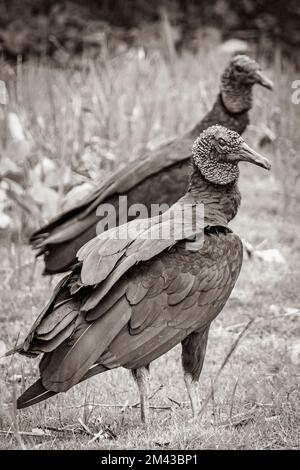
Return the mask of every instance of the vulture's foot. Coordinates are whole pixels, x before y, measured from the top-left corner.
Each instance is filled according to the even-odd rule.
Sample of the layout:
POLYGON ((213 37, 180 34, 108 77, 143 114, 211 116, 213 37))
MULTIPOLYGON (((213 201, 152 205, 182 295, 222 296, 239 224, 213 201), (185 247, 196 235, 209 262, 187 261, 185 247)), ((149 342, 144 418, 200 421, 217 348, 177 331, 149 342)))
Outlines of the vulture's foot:
POLYGON ((190 401, 193 416, 194 420, 198 415, 200 411, 199 389, 199 383, 198 381, 193 379, 191 374, 187 373, 184 374, 184 379, 188 394, 190 401))
POLYGON ((140 397, 141 415, 141 419, 146 428, 149 420, 149 393, 148 395, 149 389, 149 366, 143 367, 137 369, 133 369, 132 372, 133 377, 138 387, 140 397))

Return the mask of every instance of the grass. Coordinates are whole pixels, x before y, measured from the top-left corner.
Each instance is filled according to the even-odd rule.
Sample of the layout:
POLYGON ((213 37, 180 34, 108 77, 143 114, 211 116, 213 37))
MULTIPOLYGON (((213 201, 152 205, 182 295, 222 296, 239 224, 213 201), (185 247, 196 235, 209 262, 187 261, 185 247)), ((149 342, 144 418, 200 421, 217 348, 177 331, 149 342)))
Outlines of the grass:
MULTIPOLYGON (((17 356, 0 362, 0 431, 14 431, 8 434, 0 433, 0 449, 34 448, 47 449, 274 449, 300 448, 299 364, 300 360, 299 319, 300 245, 296 235, 299 229, 299 193, 296 184, 299 170, 297 119, 299 120, 300 107, 291 103, 291 83, 296 77, 292 66, 284 63, 277 52, 274 63, 267 71, 277 84, 273 94, 255 88, 255 105, 251 115, 252 124, 246 134, 247 142, 258 149, 265 126, 275 134, 275 140, 260 150, 272 159, 273 168, 270 174, 258 168, 242 166, 240 184, 243 200, 239 214, 232 224, 232 228, 256 246, 279 249, 286 262, 279 264, 263 261, 254 256, 252 261, 245 259, 240 277, 228 303, 211 328, 208 349, 200 383, 200 394, 204 400, 223 360, 251 317, 253 322, 218 378, 201 420, 192 421, 180 365, 180 346, 175 348, 152 365, 151 376, 152 405, 150 425, 146 431, 140 423, 139 408, 127 406, 138 402, 137 392, 128 371, 122 369, 103 374, 39 405, 16 413, 11 399, 34 380, 37 374, 37 362, 17 356), (91 442, 92 438, 80 423, 79 419, 94 433, 103 429, 102 437, 91 442), (26 433, 36 434, 44 430, 40 436, 21 434, 26 433)), ((45 155, 55 162, 58 177, 70 167, 72 179, 98 177, 136 157, 149 145, 153 146, 174 135, 182 133, 201 117, 215 97, 218 87, 218 75, 228 59, 216 50, 210 50, 204 46, 195 57, 187 53, 176 59, 172 66, 157 52, 145 56, 142 51, 135 51, 100 64, 87 62, 84 69, 56 70, 47 64, 30 62, 14 70, 10 88, 11 97, 9 108, 18 113, 33 150, 26 161, 19 163, 25 167, 23 186, 26 191, 30 184, 29 172, 45 155), (88 150, 94 159, 92 166, 82 157, 88 150)), ((19 337, 23 338, 48 297, 56 281, 41 276, 42 262, 35 264, 33 255, 25 243, 26 227, 16 237, 2 236, 0 251, 1 344, 11 348, 19 337)), ((70 187, 62 182, 56 189, 62 195, 70 187)), ((30 227, 35 221, 24 220, 30 227)))

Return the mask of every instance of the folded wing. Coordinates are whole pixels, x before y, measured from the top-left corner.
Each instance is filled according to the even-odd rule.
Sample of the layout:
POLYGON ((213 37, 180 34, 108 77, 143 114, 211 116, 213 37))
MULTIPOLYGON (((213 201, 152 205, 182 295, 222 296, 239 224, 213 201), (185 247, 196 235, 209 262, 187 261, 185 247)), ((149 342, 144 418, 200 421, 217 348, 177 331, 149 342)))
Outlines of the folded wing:
MULTIPOLYGON (((40 364, 41 382, 32 389, 38 391, 42 398, 50 396, 46 391, 57 392, 65 391, 80 381, 105 370, 121 366, 135 368, 145 365, 163 354, 184 339, 189 333, 206 328, 223 307, 233 287, 239 272, 241 264, 242 250, 240 240, 230 232, 218 236, 206 235, 203 247, 197 252, 187 250, 181 241, 172 242, 168 247, 156 240, 158 246, 152 257, 146 240, 135 240, 118 248, 116 244, 109 255, 109 245, 102 249, 107 257, 114 256, 116 252, 123 254, 114 267, 106 270, 106 278, 98 283, 85 285, 84 279, 80 279, 80 286, 74 295, 69 294, 75 278, 79 279, 85 265, 94 249, 102 257, 101 248, 94 239, 89 246, 82 249, 82 270, 65 278, 24 343, 24 353, 31 354, 39 352, 45 353, 40 364)), ((35 398, 27 394, 28 404, 35 398)))

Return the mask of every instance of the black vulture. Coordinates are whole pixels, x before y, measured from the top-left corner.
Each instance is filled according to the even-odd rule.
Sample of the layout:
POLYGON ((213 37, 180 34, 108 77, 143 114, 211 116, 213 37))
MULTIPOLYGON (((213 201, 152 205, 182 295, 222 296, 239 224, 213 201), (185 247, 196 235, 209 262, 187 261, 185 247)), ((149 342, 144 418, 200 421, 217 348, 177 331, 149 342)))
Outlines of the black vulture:
POLYGON ((101 218, 96 212, 97 208, 106 203, 114 205, 120 218, 116 220, 116 225, 123 218, 122 209, 119 205, 119 195, 126 195, 128 207, 140 202, 150 208, 151 204, 173 204, 186 193, 188 181, 188 164, 193 142, 200 133, 211 125, 219 124, 236 131, 240 134, 245 130, 249 121, 248 112, 252 106, 252 86, 257 83, 267 88, 272 89, 272 82, 263 75, 257 62, 244 55, 239 55, 232 59, 221 77, 220 92, 210 112, 188 133, 148 153, 143 157, 129 163, 124 167, 115 172, 79 205, 59 215, 32 235, 31 242, 34 248, 40 250, 36 253, 44 256, 45 267, 44 274, 52 274, 66 271, 72 266, 76 259, 76 254, 79 248, 102 231, 101 218))
POLYGON ((150 219, 137 219, 105 232, 86 243, 77 253, 77 263, 57 286, 48 304, 37 319, 23 344, 15 350, 31 357, 43 354, 40 364, 40 378, 17 401, 18 408, 27 407, 58 393, 66 391, 76 384, 96 374, 118 367, 131 369, 140 391, 142 419, 146 421, 148 406, 147 376, 149 364, 181 342, 184 376, 194 416, 198 413, 199 405, 197 396, 198 382, 205 355, 209 326, 224 306, 236 282, 242 263, 242 244, 240 238, 228 227, 228 223, 237 213, 240 201, 238 186, 239 162, 246 161, 270 170, 270 162, 249 147, 237 132, 215 125, 202 132, 193 145, 189 186, 186 194, 164 213, 150 219), (198 212, 204 206, 204 217, 198 212))

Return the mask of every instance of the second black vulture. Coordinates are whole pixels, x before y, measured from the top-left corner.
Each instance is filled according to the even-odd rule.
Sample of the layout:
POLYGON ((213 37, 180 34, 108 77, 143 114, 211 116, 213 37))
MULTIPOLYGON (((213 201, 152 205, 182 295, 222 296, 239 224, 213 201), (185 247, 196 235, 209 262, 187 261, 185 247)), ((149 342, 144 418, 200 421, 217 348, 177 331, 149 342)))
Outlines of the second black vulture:
MULTIPOLYGON (((200 133, 211 125, 220 124, 241 134, 247 127, 249 120, 248 113, 252 106, 252 89, 254 84, 259 84, 269 89, 273 86, 271 81, 263 75, 257 62, 244 55, 238 55, 233 58, 221 76, 220 92, 212 108, 202 120, 188 133, 148 153, 143 157, 129 163, 123 168, 115 172, 79 205, 61 214, 32 235, 31 243, 39 255, 44 255, 45 268, 44 274, 52 274, 67 271, 76 259, 76 253, 84 244, 102 231, 101 218, 97 209, 103 204, 113 204, 120 218, 126 217, 119 205, 119 196, 127 196, 127 207, 142 203, 150 209, 151 204, 165 204, 169 206, 177 201, 187 191, 189 159, 193 142, 200 133)), ((121 223, 117 218, 116 223, 121 223)))
POLYGON ((148 391, 147 380, 149 364, 181 342, 184 377, 194 416, 199 411, 198 382, 204 359, 210 324, 222 310, 236 282, 242 263, 242 242, 226 225, 237 213, 240 200, 238 187, 239 161, 246 161, 270 170, 270 162, 249 147, 237 133, 216 124, 203 132, 194 144, 189 188, 185 195, 163 214, 151 219, 135 220, 95 237, 79 250, 77 266, 57 286, 50 301, 35 322, 29 334, 17 351, 32 357, 43 354, 40 364, 40 378, 22 394, 17 403, 18 408, 30 406, 61 392, 65 392, 78 383, 96 374, 118 367, 131 369, 140 391, 142 420, 146 420, 148 412, 148 391), (166 230, 171 227, 169 236, 161 236, 166 230), (202 206, 204 204, 204 220, 200 215, 202 206))

